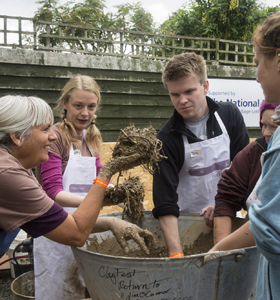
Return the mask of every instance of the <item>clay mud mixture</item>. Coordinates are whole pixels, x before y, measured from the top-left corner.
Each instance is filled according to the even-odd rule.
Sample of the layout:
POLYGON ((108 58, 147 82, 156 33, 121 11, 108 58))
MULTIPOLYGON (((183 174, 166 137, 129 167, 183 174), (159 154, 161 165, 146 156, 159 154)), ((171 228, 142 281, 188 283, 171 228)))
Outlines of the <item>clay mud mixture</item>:
MULTIPOLYGON (((162 142, 156 138, 156 130, 152 126, 142 129, 136 128, 132 124, 121 131, 115 146, 112 153, 112 158, 123 157, 127 157, 132 156, 138 154, 140 163, 134 164, 136 163, 127 164, 126 167, 127 170, 132 168, 136 165, 140 165, 152 174, 155 166, 158 167, 158 161, 166 157, 161 154, 162 148, 162 142)), ((126 164, 126 162, 123 163, 126 164)))
MULTIPOLYGON (((135 249, 133 249, 126 255, 118 243, 115 238, 110 238, 106 239, 99 243, 98 242, 96 237, 92 238, 87 240, 86 250, 102 254, 116 256, 136 258, 156 258, 169 257, 168 252, 166 246, 162 246, 155 249, 151 248, 149 249, 150 253, 146 254, 136 246, 135 249)), ((209 231, 208 233, 201 233, 195 240, 191 245, 187 245, 182 242, 184 256, 193 255, 204 253, 208 252, 213 246, 213 232, 209 231)))
POLYGON ((110 187, 106 189, 105 197, 110 199, 111 203, 117 204, 120 203, 124 203, 124 208, 122 216, 122 219, 124 219, 124 214, 128 215, 131 219, 131 223, 138 224, 144 217, 144 207, 143 203, 145 195, 144 187, 140 180, 138 176, 129 177, 129 178, 125 180, 123 184, 117 184, 114 188, 110 187))
MULTIPOLYGON (((156 131, 152 126, 142 129, 136 128, 133 124, 120 131, 119 137, 113 150, 112 151, 112 158, 119 158, 140 157, 135 161, 129 162, 128 160, 124 159, 122 166, 122 170, 128 170, 133 168, 140 164, 142 168, 146 170, 152 175, 154 171, 154 168, 158 167, 158 161, 166 158, 162 153, 162 142, 156 138, 156 131)), ((132 219, 131 223, 138 224, 143 219, 144 215, 143 211, 144 209, 143 203, 145 195, 144 187, 138 176, 130 177, 120 184, 118 179, 123 175, 121 170, 119 174, 115 188, 108 188, 105 194, 105 198, 109 199, 110 206, 120 203, 124 203, 123 217, 125 213, 132 219)), ((106 199, 103 204, 106 205, 106 199)))

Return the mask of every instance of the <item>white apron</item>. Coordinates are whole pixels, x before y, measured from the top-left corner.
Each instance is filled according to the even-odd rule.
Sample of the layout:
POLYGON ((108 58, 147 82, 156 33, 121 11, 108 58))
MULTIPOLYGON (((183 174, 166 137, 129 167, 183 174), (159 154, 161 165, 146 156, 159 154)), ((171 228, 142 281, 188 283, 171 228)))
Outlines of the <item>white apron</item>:
POLYGON ((249 207, 254 203, 259 204, 261 204, 261 202, 258 198, 256 193, 259 185, 260 185, 262 179, 262 175, 261 174, 253 190, 249 196, 248 197, 246 203, 247 208, 247 212, 249 211, 249 207))
MULTIPOLYGON (((248 197, 246 201, 247 210, 247 214, 248 216, 249 208, 253 203, 260 204, 262 204, 261 203, 256 194, 257 189, 259 185, 260 184, 262 179, 262 175, 261 174, 254 188, 248 197)), ((247 217, 245 216, 247 215, 243 216, 240 210, 236 213, 236 217, 243 218, 247 217)))
MULTIPOLYGON (((34 239, 34 261, 35 283, 35 300, 79 300, 85 298, 85 285, 72 252, 71 247, 59 244, 48 239, 42 236, 38 238, 34 239)), ((72 145, 69 154, 69 159, 63 175, 63 190, 69 192, 84 196, 88 193, 96 176, 96 157, 87 157, 79 155, 79 150, 74 153, 72 145)), ((64 207, 65 211, 73 213, 76 208, 64 207)))
POLYGON ((226 129, 222 121, 217 112, 215 112, 215 116, 222 131, 222 134, 216 137, 199 142, 189 144, 186 136, 183 136, 185 151, 185 160, 179 175, 179 184, 177 189, 178 197, 178 204, 181 211, 191 213, 200 213, 203 208, 215 204, 215 196, 217 192, 217 184, 221 177, 223 171, 230 166, 230 139, 226 129))

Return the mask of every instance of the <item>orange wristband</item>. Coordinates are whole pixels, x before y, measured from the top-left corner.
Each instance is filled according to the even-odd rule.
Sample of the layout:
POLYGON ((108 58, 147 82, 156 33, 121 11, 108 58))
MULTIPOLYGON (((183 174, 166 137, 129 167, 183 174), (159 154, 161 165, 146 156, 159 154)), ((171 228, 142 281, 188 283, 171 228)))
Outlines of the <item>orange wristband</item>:
POLYGON ((105 188, 107 188, 108 184, 109 183, 101 179, 97 178, 96 177, 93 181, 94 183, 99 185, 105 188))
POLYGON ((169 258, 178 257, 184 257, 184 253, 182 252, 178 252, 180 253, 176 253, 168 257, 171 257, 169 258))

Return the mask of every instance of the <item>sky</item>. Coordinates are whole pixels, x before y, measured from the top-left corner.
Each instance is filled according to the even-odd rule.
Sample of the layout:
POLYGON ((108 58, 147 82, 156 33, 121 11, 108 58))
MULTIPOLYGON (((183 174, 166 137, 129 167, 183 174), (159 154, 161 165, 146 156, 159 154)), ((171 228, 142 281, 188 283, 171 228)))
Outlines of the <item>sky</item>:
MULTIPOLYGON (((132 3, 141 2, 144 9, 151 13, 153 17, 155 22, 159 24, 168 19, 168 16, 179 9, 185 4, 188 4, 189 0, 152 0, 136 0, 132 2, 132 3)), ((37 9, 40 5, 36 3, 36 0, 0 0, 0 15, 17 16, 28 17, 32 17, 37 9)), ((114 6, 131 2, 131 0, 106 0, 105 2, 107 6, 108 11, 115 12, 114 6)), ((279 0, 261 0, 268 6, 275 6, 279 4, 279 0)), ((64 4, 68 0, 59 0, 59 4, 64 4)), ((75 1, 80 2, 79 0, 75 1)))

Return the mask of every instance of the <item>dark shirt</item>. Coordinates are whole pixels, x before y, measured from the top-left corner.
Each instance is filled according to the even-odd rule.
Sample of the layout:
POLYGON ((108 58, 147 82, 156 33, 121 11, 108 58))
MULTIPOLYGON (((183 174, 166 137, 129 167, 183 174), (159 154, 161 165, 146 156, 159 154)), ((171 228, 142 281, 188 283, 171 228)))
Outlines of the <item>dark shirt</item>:
POLYGON ((21 226, 21 228, 34 238, 44 235, 49 232, 53 230, 63 223, 69 214, 59 205, 55 202, 54 203, 52 207, 51 207, 49 211, 48 211, 40 217, 32 220, 28 222, 21 226))
POLYGON ((235 217, 237 211, 243 209, 247 211, 246 200, 253 190, 261 174, 262 168, 260 159, 262 154, 267 148, 267 144, 264 137, 261 137, 252 142, 237 154, 232 163, 231 167, 223 172, 222 177, 218 184, 218 190, 215 199, 215 206, 214 217, 225 216, 235 217))

